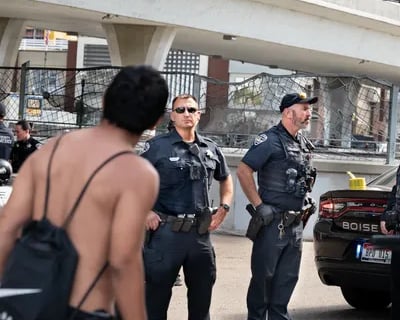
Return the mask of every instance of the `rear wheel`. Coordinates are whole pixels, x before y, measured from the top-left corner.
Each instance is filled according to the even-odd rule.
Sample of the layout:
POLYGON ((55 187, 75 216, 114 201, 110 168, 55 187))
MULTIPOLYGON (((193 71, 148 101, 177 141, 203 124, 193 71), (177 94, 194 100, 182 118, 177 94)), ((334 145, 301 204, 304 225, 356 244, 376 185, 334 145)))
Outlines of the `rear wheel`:
POLYGON ((372 290, 366 289, 347 287, 341 287, 342 294, 348 304, 357 309, 369 310, 378 309, 383 309, 389 306, 391 299, 390 292, 372 290))

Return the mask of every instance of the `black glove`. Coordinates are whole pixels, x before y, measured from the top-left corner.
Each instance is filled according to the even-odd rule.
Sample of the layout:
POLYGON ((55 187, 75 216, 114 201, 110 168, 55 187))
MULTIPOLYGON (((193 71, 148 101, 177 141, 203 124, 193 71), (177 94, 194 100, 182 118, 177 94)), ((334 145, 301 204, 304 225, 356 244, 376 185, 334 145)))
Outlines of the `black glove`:
POLYGON ((386 223, 386 228, 388 231, 393 230, 398 230, 400 222, 399 217, 399 216, 395 210, 389 210, 384 213, 384 219, 383 219, 386 223))
POLYGON ((262 203, 256 207, 256 214, 262 218, 264 225, 269 225, 272 221, 274 217, 273 207, 269 205, 262 203))
POLYGON ((311 197, 306 197, 304 200, 304 205, 302 209, 302 212, 301 219, 303 222, 303 227, 305 227, 311 215, 315 213, 317 209, 316 203, 314 199, 311 197))
POLYGON ((304 202, 303 211, 308 210, 308 215, 312 215, 316 210, 316 201, 311 197, 306 197, 304 200, 304 202))

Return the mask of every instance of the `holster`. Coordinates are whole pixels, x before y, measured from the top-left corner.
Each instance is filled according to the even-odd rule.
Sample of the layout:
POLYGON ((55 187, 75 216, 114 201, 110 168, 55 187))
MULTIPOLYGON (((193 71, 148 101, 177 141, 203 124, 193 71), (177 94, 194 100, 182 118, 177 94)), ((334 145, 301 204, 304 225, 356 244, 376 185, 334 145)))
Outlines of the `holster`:
POLYGON ((175 232, 180 232, 184 222, 184 215, 178 215, 175 220, 172 222, 171 226, 171 230, 175 232))
POLYGON ((246 233, 246 237, 253 241, 256 239, 258 234, 260 230, 264 225, 264 222, 261 216, 253 215, 249 222, 249 224, 246 233))
POLYGON ((195 222, 194 215, 192 216, 187 216, 185 217, 180 231, 183 232, 189 232, 191 228, 194 224, 195 222))
POLYGON ((211 223, 212 219, 212 213, 210 212, 204 212, 202 213, 196 217, 198 223, 197 230, 200 235, 207 233, 211 223))
POLYGON ((300 211, 287 210, 289 211, 284 211, 282 214, 282 223, 284 227, 288 227, 292 225, 292 224, 296 224, 295 225, 300 223, 302 215, 302 212, 300 211))

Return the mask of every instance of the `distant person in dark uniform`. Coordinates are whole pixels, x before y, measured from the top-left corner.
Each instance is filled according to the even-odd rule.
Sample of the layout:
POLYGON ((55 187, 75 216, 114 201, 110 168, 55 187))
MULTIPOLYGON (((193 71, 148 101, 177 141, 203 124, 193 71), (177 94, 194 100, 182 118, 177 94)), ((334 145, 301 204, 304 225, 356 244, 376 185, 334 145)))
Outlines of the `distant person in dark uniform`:
POLYGON ((13 133, 11 129, 5 126, 4 121, 4 119, 6 115, 6 109, 5 105, 0 102, 0 159, 2 159, 9 160, 14 141, 14 137, 13 133))
POLYGON ((201 115, 196 99, 190 95, 180 95, 173 99, 171 117, 174 124, 167 133, 159 135, 146 142, 142 156, 152 163, 160 176, 160 186, 158 198, 152 211, 147 216, 146 227, 149 232, 144 249, 144 258, 146 278, 146 303, 149 320, 166 320, 173 287, 181 266, 183 269, 184 281, 188 289, 187 295, 188 303, 188 320, 210 320, 209 310, 213 286, 216 279, 216 266, 214 250, 211 243, 209 231, 217 229, 228 213, 233 195, 233 182, 226 161, 219 147, 211 140, 198 134, 196 130, 201 115), (213 179, 219 181, 220 200, 215 214, 211 208, 208 192, 213 179))
POLYGON ((29 123, 25 120, 21 120, 16 123, 15 127, 15 131, 17 139, 13 146, 11 153, 10 160, 13 168, 13 172, 17 173, 24 162, 33 152, 40 148, 41 144, 40 142, 32 137, 30 133, 31 131, 31 127, 29 123))
MULTIPOLYGON (((381 221, 380 222, 381 232, 386 235, 393 235, 395 234, 400 235, 400 166, 397 171, 396 179, 396 183, 393 187, 389 197, 388 198, 387 206, 384 212, 380 217, 381 221)), ((391 309, 391 319, 396 320, 400 319, 400 250, 395 248, 392 250, 391 267, 391 298, 392 302, 391 309)))
POLYGON ((253 243, 251 259, 251 268, 252 276, 248 290, 247 297, 248 320, 291 320, 287 306, 298 279, 302 246, 303 219, 305 202, 310 202, 307 193, 311 191, 315 178, 316 172, 311 163, 311 155, 312 145, 299 131, 306 128, 310 124, 312 110, 310 105, 317 102, 317 97, 309 98, 303 93, 292 93, 284 96, 279 107, 283 118, 279 124, 258 135, 238 166, 237 175, 241 186, 250 203, 255 207, 252 219, 260 220, 259 228, 252 239, 253 243), (258 189, 253 174, 257 171, 258 183, 258 189))

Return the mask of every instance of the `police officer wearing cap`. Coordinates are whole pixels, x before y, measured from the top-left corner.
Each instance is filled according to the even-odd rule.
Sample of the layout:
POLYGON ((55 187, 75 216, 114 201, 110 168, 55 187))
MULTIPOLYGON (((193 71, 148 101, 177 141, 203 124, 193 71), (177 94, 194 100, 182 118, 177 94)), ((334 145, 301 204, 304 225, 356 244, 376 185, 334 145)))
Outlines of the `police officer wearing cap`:
MULTIPOLYGON (((388 199, 387 206, 380 218, 380 222, 381 232, 386 235, 395 235, 400 236, 400 166, 397 170, 396 179, 396 183, 393 187, 388 199)), ((391 267, 391 319, 396 320, 400 319, 400 272, 399 274, 400 266, 400 241, 399 245, 392 248, 391 267)))
POLYGON ((4 119, 6 115, 6 108, 4 104, 0 102, 0 159, 2 159, 9 160, 12 148, 14 141, 14 136, 12 131, 10 128, 6 127, 4 123, 4 119))
POLYGON ((196 127, 200 119, 200 113, 196 99, 190 95, 181 95, 173 98, 171 118, 174 124, 170 132, 157 136, 146 142, 142 155, 152 163, 160 175, 160 186, 158 198, 146 221, 146 227, 149 233, 144 246, 144 259, 146 279, 146 306, 149 320, 160 320, 167 319, 167 312, 175 280, 181 267, 183 268, 184 278, 187 287, 188 319, 195 320, 210 320, 209 310, 213 285, 216 279, 216 269, 215 254, 210 239, 209 231, 217 229, 228 213, 233 194, 233 184, 225 158, 220 149, 213 141, 196 133, 196 127), (210 202, 208 192, 214 177, 219 183, 220 203, 214 208, 210 202))
POLYGON ((253 219, 260 216, 262 223, 253 240, 251 260, 251 269, 252 275, 247 295, 248 320, 275 320, 292 319, 288 313, 287 306, 298 279, 301 255, 303 226, 302 219, 302 210, 310 192, 317 172, 311 165, 311 156, 312 144, 298 131, 309 126, 312 111, 310 105, 318 101, 317 97, 309 98, 303 93, 291 93, 284 96, 281 102, 280 109, 282 116, 281 123, 258 135, 238 166, 237 175, 243 190, 248 199, 253 206, 253 219), (253 172, 257 172, 258 181, 258 191, 253 176, 253 172))
POLYGON ((25 120, 21 120, 16 123, 15 127, 15 131, 17 140, 14 144, 11 152, 10 159, 14 173, 17 173, 24 162, 28 157, 30 155, 35 151, 40 148, 41 144, 38 140, 34 139, 30 134, 31 128, 29 123, 25 120))

